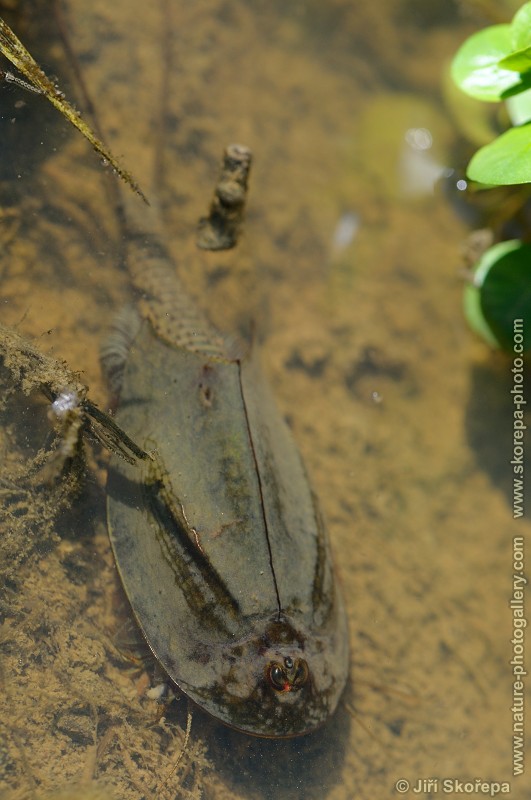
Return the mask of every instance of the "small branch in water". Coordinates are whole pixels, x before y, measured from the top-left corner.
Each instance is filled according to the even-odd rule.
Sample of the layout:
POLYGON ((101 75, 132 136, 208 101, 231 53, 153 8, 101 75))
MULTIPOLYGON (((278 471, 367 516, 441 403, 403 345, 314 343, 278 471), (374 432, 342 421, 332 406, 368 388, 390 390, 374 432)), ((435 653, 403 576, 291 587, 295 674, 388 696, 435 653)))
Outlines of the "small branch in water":
POLYGON ((41 352, 30 342, 11 329, 0 324, 0 357, 5 367, 9 370, 17 388, 27 394, 36 389, 41 391, 50 402, 49 418, 58 429, 60 440, 59 448, 47 466, 45 477, 48 481, 56 478, 61 472, 66 463, 76 455, 83 433, 88 433, 105 447, 133 464, 138 460, 151 457, 133 442, 110 417, 99 409, 87 398, 88 388, 79 379, 78 374, 72 371, 65 363, 41 352))

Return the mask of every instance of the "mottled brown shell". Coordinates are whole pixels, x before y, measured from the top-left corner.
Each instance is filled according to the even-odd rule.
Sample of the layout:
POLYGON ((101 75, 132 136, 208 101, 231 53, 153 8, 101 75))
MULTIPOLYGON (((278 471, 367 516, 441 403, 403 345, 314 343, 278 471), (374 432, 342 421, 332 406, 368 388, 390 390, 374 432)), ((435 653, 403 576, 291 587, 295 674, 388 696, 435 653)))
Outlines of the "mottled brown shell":
POLYGON ((313 730, 333 713, 346 681, 348 666, 346 618, 332 567, 327 537, 297 451, 254 358, 246 362, 224 360, 167 344, 145 322, 133 343, 125 371, 117 421, 140 446, 153 453, 153 462, 132 466, 116 458, 111 461, 108 484, 108 513, 110 536, 121 578, 137 619, 152 650, 172 680, 201 707, 225 723, 252 734, 277 737, 297 735, 313 730))

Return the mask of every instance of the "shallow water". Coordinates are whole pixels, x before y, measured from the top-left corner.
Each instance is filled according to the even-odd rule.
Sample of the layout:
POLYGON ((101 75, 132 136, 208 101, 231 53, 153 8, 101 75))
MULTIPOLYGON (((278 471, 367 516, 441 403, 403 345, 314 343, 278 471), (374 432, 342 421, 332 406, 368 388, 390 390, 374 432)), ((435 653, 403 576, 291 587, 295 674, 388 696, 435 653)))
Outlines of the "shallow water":
MULTIPOLYGON (((459 136, 440 101, 441 69, 478 18, 465 22, 449 3, 312 1, 294 4, 208 0, 143 4, 70 1, 66 10, 67 28, 109 145, 163 211, 170 247, 190 288, 222 329, 246 334, 254 327, 274 391, 292 426, 328 522, 350 624, 353 675, 344 702, 330 725, 310 737, 290 742, 263 742, 227 731, 195 711, 189 748, 172 775, 183 738, 171 732, 187 715, 184 699, 166 723, 157 723, 157 707, 144 694, 146 679, 141 666, 128 663, 116 642, 116 629, 126 622, 104 525, 105 458, 91 456, 84 489, 72 509, 58 516, 59 542, 44 525, 45 541, 33 550, 24 539, 41 531, 11 526, 21 536, 22 564, 12 566, 3 603, 0 780, 13 797, 38 797, 52 788, 112 797, 371 798, 395 796, 396 781, 439 779, 438 786, 421 782, 417 797, 443 793, 443 780, 511 782, 513 797, 524 797, 530 780, 512 775, 512 627, 513 537, 530 535, 527 519, 512 520, 512 360, 491 353, 468 332, 461 311, 460 246, 468 231, 448 197, 457 194, 432 183, 446 166, 456 166, 459 136), (244 239, 235 254, 198 254, 194 244, 195 223, 208 207, 223 147, 234 140, 248 144, 255 156, 244 239), (434 143, 427 153, 416 145, 428 128, 434 143)), ((120 236, 109 179, 88 146, 39 99, 13 88, 0 90, 3 164, 0 260, 2 319, 83 373, 93 399, 105 407, 109 399, 99 371, 97 350, 113 313, 130 299, 127 275, 120 267, 120 236)), ((53 26, 37 17, 19 20, 19 35, 71 94, 74 81, 53 26)), ((26 443, 24 428, 13 429, 27 456, 47 437, 42 424, 26 443)), ((13 438, 2 434, 2 453, 14 447, 13 438)), ((45 414, 36 401, 29 416, 45 414)))

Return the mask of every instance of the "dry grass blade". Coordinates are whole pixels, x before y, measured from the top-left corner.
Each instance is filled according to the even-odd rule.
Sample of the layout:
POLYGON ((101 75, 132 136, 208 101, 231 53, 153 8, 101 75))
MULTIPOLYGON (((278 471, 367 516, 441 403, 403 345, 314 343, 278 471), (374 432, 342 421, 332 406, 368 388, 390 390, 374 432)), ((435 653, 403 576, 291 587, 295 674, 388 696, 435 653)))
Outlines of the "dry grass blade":
POLYGON ((0 51, 27 79, 33 87, 44 95, 88 140, 96 151, 107 161, 121 178, 147 203, 147 199, 137 183, 129 173, 121 167, 115 158, 67 100, 60 90, 45 74, 8 25, 0 17, 0 51))

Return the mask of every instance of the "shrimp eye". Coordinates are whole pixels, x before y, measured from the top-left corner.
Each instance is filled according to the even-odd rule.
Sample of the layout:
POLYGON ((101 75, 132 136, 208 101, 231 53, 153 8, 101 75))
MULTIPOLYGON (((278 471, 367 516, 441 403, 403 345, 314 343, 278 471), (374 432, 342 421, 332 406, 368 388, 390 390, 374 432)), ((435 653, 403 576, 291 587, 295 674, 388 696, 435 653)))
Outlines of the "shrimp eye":
POLYGON ((269 674, 269 679, 273 687, 279 691, 286 691, 289 685, 288 680, 286 673, 279 663, 274 663, 269 667, 268 676, 269 674))
POLYGON ((305 660, 300 660, 296 669, 295 674, 293 678, 293 686, 298 688, 303 686, 307 681, 309 676, 309 672, 307 664, 305 660))
POLYGON ((307 683, 309 676, 309 671, 307 663, 304 659, 294 659, 288 656, 284 659, 283 664, 276 662, 270 663, 266 671, 266 674, 271 685, 279 692, 286 692, 296 690, 301 688, 307 683))

